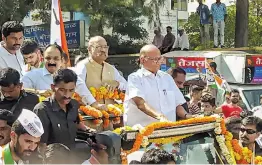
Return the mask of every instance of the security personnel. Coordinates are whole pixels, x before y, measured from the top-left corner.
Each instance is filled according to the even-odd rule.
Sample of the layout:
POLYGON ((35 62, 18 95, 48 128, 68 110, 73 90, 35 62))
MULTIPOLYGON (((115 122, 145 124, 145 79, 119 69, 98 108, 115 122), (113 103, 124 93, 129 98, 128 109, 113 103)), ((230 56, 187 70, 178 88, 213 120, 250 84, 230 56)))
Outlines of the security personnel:
POLYGON ((33 110, 34 106, 39 102, 39 100, 38 96, 32 93, 27 92, 22 89, 23 85, 20 81, 20 75, 18 71, 14 69, 10 68, 5 68, 0 70, 0 84, 2 96, 0 103, 0 109, 6 109, 12 112, 13 114, 13 122, 15 121, 20 114, 22 110, 22 109, 26 109, 33 110))

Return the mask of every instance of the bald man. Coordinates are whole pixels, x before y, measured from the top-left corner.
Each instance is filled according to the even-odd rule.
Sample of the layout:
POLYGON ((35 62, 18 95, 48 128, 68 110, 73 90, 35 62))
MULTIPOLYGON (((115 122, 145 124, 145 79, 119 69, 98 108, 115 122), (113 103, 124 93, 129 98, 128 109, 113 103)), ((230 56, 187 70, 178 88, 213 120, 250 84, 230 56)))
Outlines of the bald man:
MULTIPOLYGON (((126 81, 119 73, 117 69, 113 66, 104 61, 108 58, 108 52, 109 46, 108 46, 106 41, 103 37, 99 36, 96 36, 91 38, 88 44, 88 47, 89 57, 78 63, 75 69, 75 70, 80 77, 85 81, 88 88, 93 87, 98 88, 102 86, 103 86, 107 87, 110 91, 114 91, 116 89, 125 90, 127 82, 126 81)), ((114 103, 114 101, 109 99, 100 99, 102 100, 97 100, 98 102, 108 104, 114 103)))
POLYGON ((160 51, 156 46, 152 45, 146 45, 141 49, 140 54, 140 61, 142 66, 143 67, 136 72, 131 74, 128 78, 128 82, 124 106, 125 110, 125 114, 124 119, 126 125, 131 126, 138 124, 145 126, 153 122, 158 122, 156 121, 163 120, 176 121, 176 115, 184 119, 187 118, 191 118, 191 115, 187 114, 183 107, 181 105, 186 102, 182 94, 169 74, 161 71, 160 66, 164 59, 161 55, 160 51))

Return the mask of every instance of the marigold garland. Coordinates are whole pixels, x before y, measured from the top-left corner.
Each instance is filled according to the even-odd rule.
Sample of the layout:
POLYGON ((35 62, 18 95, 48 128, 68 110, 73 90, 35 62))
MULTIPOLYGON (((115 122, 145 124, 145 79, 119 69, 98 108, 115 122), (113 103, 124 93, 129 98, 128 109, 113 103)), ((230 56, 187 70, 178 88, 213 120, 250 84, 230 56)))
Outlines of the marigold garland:
POLYGON ((257 156, 255 159, 255 164, 262 164, 262 156, 257 156))
POLYGON ((103 115, 102 112, 90 106, 80 106, 79 110, 80 109, 83 113, 84 111, 85 115, 91 116, 95 118, 95 119, 102 118, 103 115))
POLYGON ((119 100, 119 99, 123 101, 124 101, 125 93, 124 93, 120 91, 120 93, 117 89, 115 90, 113 91, 115 92, 109 92, 106 87, 102 86, 100 88, 90 87, 89 89, 91 93, 96 100, 107 99, 114 99, 119 100))
MULTIPOLYGON (((249 164, 251 163, 253 154, 251 150, 250 150, 246 147, 241 147, 238 140, 237 139, 233 139, 233 135, 229 132, 226 129, 225 123, 223 119, 222 118, 220 125, 221 128, 216 129, 218 130, 221 129, 221 134, 223 135, 217 135, 223 137, 224 134, 225 141, 224 142, 220 140, 220 143, 218 139, 218 142, 223 154, 227 160, 229 164, 249 164), (228 154, 224 155, 227 149, 228 152, 229 150, 230 156, 228 154), (223 147, 224 143, 226 146, 226 148, 223 147), (222 146, 222 147, 220 146, 221 144, 222 146)), ((254 161, 256 165, 257 164, 262 164, 262 157, 260 156, 256 156, 254 161)))
POLYGON ((103 120, 103 127, 106 128, 109 126, 110 122, 109 118, 109 114, 104 110, 102 111, 101 111, 103 115, 104 119, 103 120))
POLYGON ((120 118, 121 114, 122 116, 122 110, 115 106, 111 104, 109 104, 108 106, 107 104, 108 111, 109 113, 114 115, 116 117, 112 120, 116 123, 119 123, 121 119, 120 118))
POLYGON ((146 136, 146 137, 152 134, 154 130, 161 128, 168 127, 179 126, 192 124, 201 123, 212 122, 216 121, 216 118, 214 117, 204 117, 200 118, 192 118, 187 120, 183 120, 175 122, 158 122, 152 123, 144 128, 141 132, 137 134, 136 139, 134 143, 133 148, 130 150, 125 152, 128 154, 132 153, 140 149, 140 147, 142 143, 144 137, 146 136))
POLYGON ((191 136, 195 134, 187 134, 189 135, 184 135, 171 137, 163 138, 153 139, 149 139, 148 142, 159 144, 163 144, 174 143, 179 143, 181 140, 191 136))

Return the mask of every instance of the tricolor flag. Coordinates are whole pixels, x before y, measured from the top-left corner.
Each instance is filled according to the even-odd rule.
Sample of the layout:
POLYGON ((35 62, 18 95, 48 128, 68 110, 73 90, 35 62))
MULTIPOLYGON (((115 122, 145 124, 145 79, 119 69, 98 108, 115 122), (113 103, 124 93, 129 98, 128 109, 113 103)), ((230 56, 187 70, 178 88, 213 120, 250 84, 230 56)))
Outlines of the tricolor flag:
MULTIPOLYGON (((62 47, 63 51, 67 54, 69 60, 68 46, 67 45, 66 36, 63 19, 62 17, 62 13, 60 5, 60 0, 52 0, 51 13, 51 25, 50 40, 50 44, 52 44, 56 43, 62 47)), ((70 60, 69 61, 68 65, 70 65, 70 60)))
POLYGON ((218 98, 223 98, 225 93, 225 92, 229 92, 231 90, 229 85, 226 81, 226 80, 223 79, 219 76, 213 72, 208 62, 206 62, 207 70, 207 72, 211 73, 213 77, 215 84, 218 90, 217 97, 218 98))

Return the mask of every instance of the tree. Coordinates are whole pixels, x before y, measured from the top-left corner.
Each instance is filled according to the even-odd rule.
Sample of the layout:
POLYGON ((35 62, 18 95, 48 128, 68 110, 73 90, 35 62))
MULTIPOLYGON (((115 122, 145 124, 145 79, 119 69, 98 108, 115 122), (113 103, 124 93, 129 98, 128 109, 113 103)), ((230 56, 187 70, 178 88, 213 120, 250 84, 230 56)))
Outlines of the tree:
POLYGON ((262 1, 260 0, 252 0, 250 1, 249 18, 249 46, 262 46, 262 37, 261 39, 262 33, 262 1))
POLYGON ((236 16, 235 39, 235 47, 244 47, 248 46, 248 27, 249 9, 249 0, 237 0, 236 3, 236 16))
POLYGON ((27 14, 30 9, 32 9, 33 5, 33 0, 1 0, 0 3, 1 8, 0 9, 0 26, 1 26, 7 21, 14 20, 18 21, 22 21, 23 19, 27 14))
MULTIPOLYGON (((248 45, 249 47, 262 46, 262 38, 259 36, 262 36, 262 1, 258 0, 253 0, 251 2, 250 0, 249 13, 248 30, 249 28, 248 37, 248 45)), ((236 7, 237 6, 234 5, 227 7, 228 15, 227 19, 225 23, 225 46, 229 48, 230 48, 235 46, 235 32, 236 26, 235 22, 236 18, 236 7)), ((200 37, 199 32, 198 25, 199 27, 199 19, 197 15, 193 14, 194 15, 190 15, 189 19, 185 26, 186 31, 189 35, 191 49, 201 49, 200 37)), ((211 41, 212 39, 213 41, 213 28, 211 25, 210 30, 211 41)))

